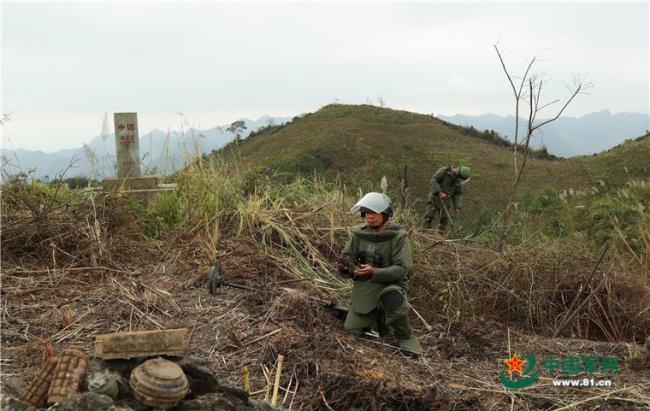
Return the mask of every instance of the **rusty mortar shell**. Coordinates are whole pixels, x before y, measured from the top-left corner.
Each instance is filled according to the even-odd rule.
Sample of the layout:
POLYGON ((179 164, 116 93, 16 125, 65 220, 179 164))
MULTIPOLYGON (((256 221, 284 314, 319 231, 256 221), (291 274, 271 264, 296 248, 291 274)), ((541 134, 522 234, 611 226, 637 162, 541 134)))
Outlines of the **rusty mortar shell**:
POLYGON ((86 371, 88 367, 88 360, 86 355, 80 348, 72 347, 62 351, 59 355, 59 360, 54 372, 54 376, 48 392, 48 398, 47 402, 50 404, 60 402, 80 391, 85 378, 86 371))
POLYGON ((58 362, 58 355, 57 357, 51 358, 41 370, 23 397, 22 401, 37 408, 41 408, 45 407, 50 386, 54 377, 54 372, 58 362))

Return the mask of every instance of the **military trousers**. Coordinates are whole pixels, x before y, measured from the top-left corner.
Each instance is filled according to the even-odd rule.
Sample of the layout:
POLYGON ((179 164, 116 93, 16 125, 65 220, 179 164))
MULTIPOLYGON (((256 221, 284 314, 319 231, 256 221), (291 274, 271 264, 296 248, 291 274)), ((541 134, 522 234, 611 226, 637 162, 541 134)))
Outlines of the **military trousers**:
POLYGON ((361 336, 367 331, 375 329, 382 334, 388 334, 393 333, 399 339, 405 339, 413 337, 412 329, 408 317, 408 313, 410 309, 410 305, 407 300, 405 291, 396 286, 389 286, 382 294, 379 300, 379 304, 376 309, 367 314, 362 314, 355 312, 351 307, 348 312, 344 324, 344 329, 354 335, 361 336))
POLYGON ((452 211, 453 202, 448 195, 443 201, 436 195, 432 195, 428 203, 427 212, 425 215, 424 222, 425 228, 433 228, 433 224, 438 222, 439 219, 440 224, 439 228, 442 230, 447 230, 449 223, 449 219, 447 214, 452 211), (447 212, 444 211, 443 204, 447 208, 447 212))

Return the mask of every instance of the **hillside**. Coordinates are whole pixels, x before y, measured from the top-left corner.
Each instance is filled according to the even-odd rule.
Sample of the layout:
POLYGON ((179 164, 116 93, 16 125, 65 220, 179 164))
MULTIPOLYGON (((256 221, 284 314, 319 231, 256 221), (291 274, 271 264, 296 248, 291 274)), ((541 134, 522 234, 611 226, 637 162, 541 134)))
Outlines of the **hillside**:
POLYGON ((650 133, 632 140, 628 140, 609 150, 602 152, 597 155, 573 157, 569 161, 579 164, 589 178, 593 181, 601 180, 615 186, 631 178, 635 178, 646 179, 650 177, 650 133))
MULTIPOLYGON (((316 172, 333 178, 339 176, 353 188, 377 188, 381 177, 385 175, 389 181, 389 193, 396 196, 406 166, 410 199, 421 210, 428 194, 431 175, 440 166, 452 163, 469 165, 474 173, 472 180, 465 188, 465 223, 472 223, 482 215, 504 207, 513 176, 512 151, 504 140, 489 141, 473 136, 469 129, 452 125, 431 116, 370 106, 329 105, 314 113, 297 118, 284 126, 267 128, 239 143, 238 147, 232 144, 216 153, 229 159, 237 149, 237 157, 245 164, 267 172, 273 171, 307 175, 316 172)), ((648 177, 647 160, 650 156, 650 138, 629 142, 598 156, 558 159, 530 158, 522 182, 520 195, 525 196, 550 186, 558 190, 587 188, 598 180, 603 180, 614 187, 632 177, 648 177)))

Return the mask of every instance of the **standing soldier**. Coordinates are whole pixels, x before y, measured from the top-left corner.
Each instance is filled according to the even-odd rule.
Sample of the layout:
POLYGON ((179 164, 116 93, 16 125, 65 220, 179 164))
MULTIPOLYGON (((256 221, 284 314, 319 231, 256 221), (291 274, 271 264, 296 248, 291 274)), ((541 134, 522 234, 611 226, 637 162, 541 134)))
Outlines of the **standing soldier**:
POLYGON ((397 225, 390 222, 393 212, 391 200, 384 194, 373 192, 367 194, 351 208, 351 212, 360 212, 366 224, 354 232, 343 251, 338 267, 341 272, 353 276, 354 282, 351 293, 351 306, 344 323, 345 330, 357 336, 361 336, 367 331, 376 329, 382 334, 394 333, 402 350, 415 354, 421 354, 423 350, 418 340, 413 334, 408 317, 410 306, 407 300, 407 295, 412 267, 412 251, 405 232, 397 225))
POLYGON ((440 215, 440 230, 446 230, 449 223, 449 219, 448 214, 453 203, 455 214, 458 215, 462 206, 462 185, 469 180, 471 173, 469 167, 463 166, 458 167, 448 166, 439 168, 433 176, 431 181, 432 187, 428 204, 428 210, 425 216, 424 228, 432 228, 433 222, 438 220, 438 215, 440 215))

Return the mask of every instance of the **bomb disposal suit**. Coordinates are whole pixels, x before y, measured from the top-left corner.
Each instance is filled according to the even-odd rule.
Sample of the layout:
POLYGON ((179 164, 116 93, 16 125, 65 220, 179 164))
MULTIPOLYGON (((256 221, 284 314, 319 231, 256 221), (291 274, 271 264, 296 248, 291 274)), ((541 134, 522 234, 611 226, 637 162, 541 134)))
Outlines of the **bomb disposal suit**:
POLYGON ((372 266, 372 275, 360 277, 355 275, 351 295, 351 308, 348 313, 344 325, 345 330, 355 335, 360 336, 374 328, 382 334, 394 333, 402 349, 411 353, 421 354, 422 348, 413 333, 408 318, 410 306, 407 300, 407 293, 409 289, 409 278, 413 267, 411 247, 405 233, 400 226, 389 221, 393 213, 392 203, 386 195, 379 193, 368 193, 352 208, 352 212, 361 211, 362 216, 368 221, 367 214, 383 213, 384 217, 382 225, 374 227, 368 224, 353 232, 341 255, 359 266, 366 264, 372 266))

